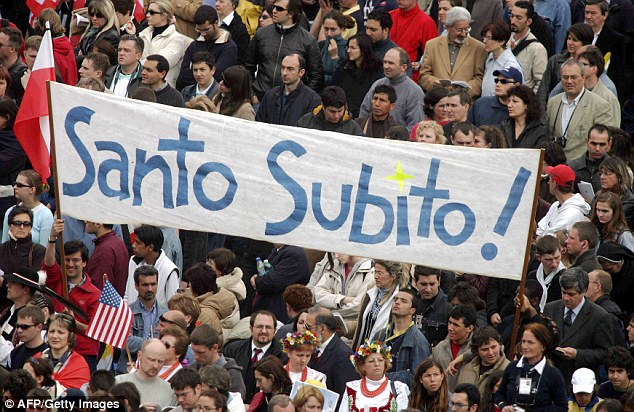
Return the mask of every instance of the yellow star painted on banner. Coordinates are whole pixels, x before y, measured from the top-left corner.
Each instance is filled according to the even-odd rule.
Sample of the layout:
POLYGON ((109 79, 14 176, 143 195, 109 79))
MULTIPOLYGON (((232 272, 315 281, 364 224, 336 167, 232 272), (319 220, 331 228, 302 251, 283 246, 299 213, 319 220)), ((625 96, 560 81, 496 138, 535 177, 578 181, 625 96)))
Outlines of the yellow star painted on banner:
POLYGON ((412 175, 407 174, 403 173, 402 167, 400 161, 397 162, 397 167, 396 172, 395 174, 384 178, 387 180, 391 180, 399 182, 398 183, 399 188, 399 192, 402 192, 405 180, 414 178, 414 176, 412 175))

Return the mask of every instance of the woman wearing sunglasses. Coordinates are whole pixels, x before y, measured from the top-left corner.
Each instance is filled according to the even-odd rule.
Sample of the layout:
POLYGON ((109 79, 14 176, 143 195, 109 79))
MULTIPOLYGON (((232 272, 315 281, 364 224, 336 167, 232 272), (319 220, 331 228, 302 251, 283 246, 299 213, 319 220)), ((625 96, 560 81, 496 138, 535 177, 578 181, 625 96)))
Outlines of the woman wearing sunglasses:
POLYGON ((165 381, 169 382, 176 372, 182 368, 181 359, 186 354, 189 343, 189 338, 181 328, 177 326, 169 326, 162 329, 160 333, 160 338, 167 350, 164 365, 159 372, 159 377, 165 381))
POLYGON ((110 0, 93 0, 88 7, 88 12, 89 24, 81 37, 80 41, 75 50, 75 54, 77 58, 77 65, 79 68, 84 57, 89 53, 94 43, 99 39, 105 39, 116 48, 118 47, 119 37, 118 22, 113 4, 110 0))
POLYGON ((76 324, 73 317, 64 313, 58 313, 51 316, 48 331, 48 340, 49 348, 42 353, 42 357, 49 360, 53 368, 52 378, 66 388, 74 388, 78 389, 90 380, 90 371, 88 365, 82 356, 73 350, 75 345, 76 337, 76 324))
MULTIPOLYGON (((28 169, 20 172, 14 182, 14 194, 20 205, 24 206, 32 211, 33 216, 31 230, 32 242, 46 246, 52 227, 54 219, 51 211, 39 201, 39 196, 48 190, 48 185, 42 182, 40 175, 33 170, 28 169)), ((9 224, 8 216, 12 209, 9 209, 5 214, 3 224, 2 243, 9 240, 9 224)))
POLYGON ((0 245, 0 269, 5 273, 12 273, 19 268, 24 267, 35 270, 39 270, 43 261, 45 252, 45 247, 32 241, 31 232, 33 217, 32 211, 27 207, 23 205, 18 205, 11 209, 8 215, 9 231, 8 230, 9 239, 0 245))

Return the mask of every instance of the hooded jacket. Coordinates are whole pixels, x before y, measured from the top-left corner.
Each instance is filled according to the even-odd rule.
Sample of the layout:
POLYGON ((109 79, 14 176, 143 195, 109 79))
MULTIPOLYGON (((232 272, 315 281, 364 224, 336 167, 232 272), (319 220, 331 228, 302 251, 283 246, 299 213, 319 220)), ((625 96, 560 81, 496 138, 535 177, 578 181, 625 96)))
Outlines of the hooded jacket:
POLYGON ((298 120, 297 126, 300 127, 325 131, 329 131, 353 135, 363 136, 363 134, 359 125, 353 121, 349 113, 346 111, 338 123, 334 124, 325 120, 323 105, 318 105, 311 113, 307 113, 298 120))
POLYGON ((563 229, 569 230, 574 223, 584 220, 586 216, 590 211, 590 207, 579 193, 576 193, 560 206, 559 201, 554 201, 545 217, 538 222, 537 236, 552 235, 556 232, 563 229))
POLYGON ((78 78, 78 71, 73 48, 69 40, 66 36, 60 36, 53 39, 53 52, 55 64, 64 83, 73 86, 77 84, 78 78))
POLYGON ((232 315, 237 304, 236 298, 234 294, 223 288, 219 288, 216 293, 210 292, 204 294, 196 297, 196 298, 200 305, 201 313, 198 320, 204 323, 211 325, 222 336, 222 328, 221 321, 226 318, 232 315))

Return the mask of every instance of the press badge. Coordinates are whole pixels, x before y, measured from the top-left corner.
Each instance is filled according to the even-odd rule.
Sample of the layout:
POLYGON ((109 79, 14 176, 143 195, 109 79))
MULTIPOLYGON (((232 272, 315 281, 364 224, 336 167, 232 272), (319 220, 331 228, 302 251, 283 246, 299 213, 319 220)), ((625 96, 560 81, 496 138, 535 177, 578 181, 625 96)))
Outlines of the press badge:
POLYGON ((530 395, 531 393, 531 388, 532 380, 529 378, 521 378, 520 376, 519 383, 518 393, 521 395, 530 395))
POLYGON ((12 333, 14 328, 7 322, 7 323, 4 328, 3 327, 2 333, 5 333, 9 335, 12 333))

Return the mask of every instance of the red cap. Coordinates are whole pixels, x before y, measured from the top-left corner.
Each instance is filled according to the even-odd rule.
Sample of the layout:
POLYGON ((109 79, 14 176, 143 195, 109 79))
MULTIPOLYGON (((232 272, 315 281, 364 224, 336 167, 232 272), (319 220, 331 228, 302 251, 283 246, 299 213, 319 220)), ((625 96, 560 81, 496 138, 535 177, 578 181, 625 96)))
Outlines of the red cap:
POLYGON ((546 172, 559 186, 566 187, 572 187, 574 183, 576 176, 575 172, 568 166, 564 164, 560 164, 554 167, 549 166, 546 168, 546 172))

